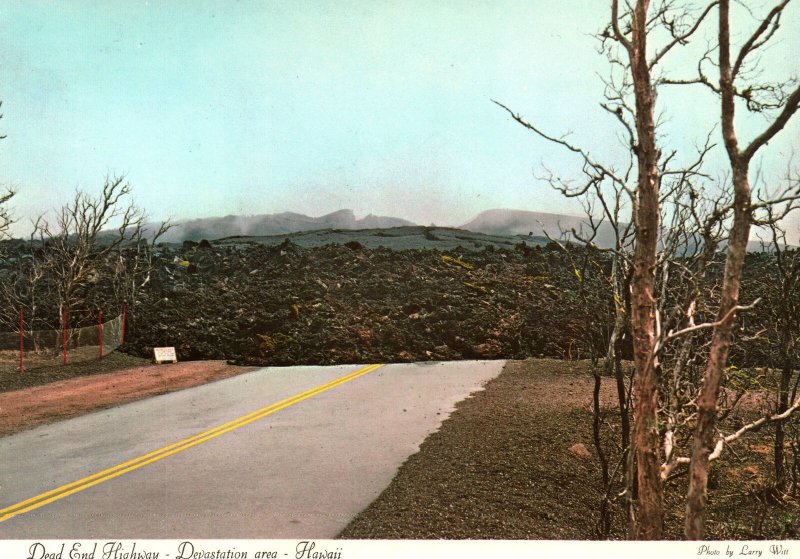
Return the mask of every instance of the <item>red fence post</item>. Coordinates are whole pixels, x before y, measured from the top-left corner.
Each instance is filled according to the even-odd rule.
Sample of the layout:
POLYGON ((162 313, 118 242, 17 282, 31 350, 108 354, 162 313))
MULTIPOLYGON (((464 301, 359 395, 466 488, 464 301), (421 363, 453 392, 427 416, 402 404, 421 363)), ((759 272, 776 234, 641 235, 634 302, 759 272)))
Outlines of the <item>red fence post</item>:
POLYGON ((20 348, 20 373, 24 373, 24 312, 21 308, 19 312, 20 324, 20 332, 19 336, 20 348))
POLYGON ((102 359, 103 357, 103 333, 102 314, 102 310, 98 310, 98 326, 99 348, 99 358, 102 359))
POLYGON ((68 315, 66 310, 63 311, 62 322, 63 356, 63 364, 67 364, 68 357, 67 356, 67 325, 68 315))
POLYGON ((126 324, 127 304, 128 303, 124 302, 122 308, 122 315, 121 332, 121 336, 120 345, 124 344, 125 342, 126 324))

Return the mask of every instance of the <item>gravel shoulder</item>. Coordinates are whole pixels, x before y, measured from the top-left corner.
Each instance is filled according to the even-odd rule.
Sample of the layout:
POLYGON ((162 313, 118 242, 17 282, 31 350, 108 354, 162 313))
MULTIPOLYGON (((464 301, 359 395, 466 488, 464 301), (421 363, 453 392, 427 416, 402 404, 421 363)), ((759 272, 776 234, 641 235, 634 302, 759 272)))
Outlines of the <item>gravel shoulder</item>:
POLYGON ((418 452, 406 461, 389 487, 341 533, 340 537, 350 539, 388 538, 393 539, 584 539, 592 535, 594 510, 600 496, 593 456, 579 456, 569 450, 578 442, 591 449, 590 379, 582 368, 574 363, 556 360, 509 362, 500 376, 487 383, 486 388, 460 403, 438 431, 427 438, 418 452))

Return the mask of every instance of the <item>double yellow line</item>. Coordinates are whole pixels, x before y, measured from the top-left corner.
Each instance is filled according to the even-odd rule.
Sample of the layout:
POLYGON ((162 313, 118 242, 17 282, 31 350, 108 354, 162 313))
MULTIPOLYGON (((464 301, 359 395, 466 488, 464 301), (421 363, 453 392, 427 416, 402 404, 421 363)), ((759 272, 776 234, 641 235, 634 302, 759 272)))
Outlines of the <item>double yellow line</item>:
POLYGON ((206 431, 109 468, 74 482, 62 486, 0 510, 0 523, 20 514, 25 513, 93 486, 135 470, 193 447, 258 420, 297 403, 369 373, 383 366, 382 364, 373 364, 296 395, 250 413, 206 431))

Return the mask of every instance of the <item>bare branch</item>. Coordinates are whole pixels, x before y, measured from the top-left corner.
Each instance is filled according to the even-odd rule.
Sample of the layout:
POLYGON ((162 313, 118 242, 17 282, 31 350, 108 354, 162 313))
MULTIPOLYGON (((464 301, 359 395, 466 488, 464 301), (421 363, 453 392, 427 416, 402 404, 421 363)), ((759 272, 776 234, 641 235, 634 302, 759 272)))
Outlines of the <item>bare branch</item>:
POLYGON ((581 148, 577 147, 563 139, 548 135, 530 123, 503 104, 493 99, 492 102, 507 111, 512 118, 526 128, 532 131, 544 139, 564 147, 573 153, 580 155, 584 161, 583 171, 590 176, 591 180, 583 187, 572 192, 567 189, 563 189, 564 193, 572 197, 584 195, 595 181, 602 181, 607 176, 620 186, 624 186, 627 189, 625 182, 612 170, 608 167, 596 161, 585 151, 581 148), (595 174, 588 173, 589 167, 595 174))
POLYGON ((719 2, 715 0, 716 1, 709 3, 690 29, 682 34, 674 35, 673 40, 662 48, 651 61, 650 64, 651 69, 667 54, 678 44, 684 45, 693 34, 697 31, 701 24, 709 13, 719 2))
POLYGON ((745 162, 749 162, 758 150, 766 144, 779 132, 783 129, 793 115, 797 112, 800 107, 800 86, 798 86, 787 99, 786 103, 780 113, 770 125, 759 136, 758 135, 742 153, 742 157, 745 162))
POLYGON ((7 202, 11 200, 16 193, 12 190, 8 190, 5 192, 0 192, 0 239, 4 238, 8 233, 8 231, 13 221, 12 217, 6 205, 7 202))
POLYGON ((762 21, 758 28, 744 44, 740 50, 732 70, 732 78, 736 78, 747 56, 768 42, 777 30, 779 26, 780 17, 784 9, 788 4, 790 0, 783 0, 780 4, 776 5, 762 21), (767 36, 760 37, 767 31, 767 36))
POLYGON ((665 344, 675 338, 701 330, 716 328, 731 318, 735 313, 752 309, 762 300, 759 298, 749 305, 738 305, 727 312, 723 317, 716 321, 695 325, 676 331, 671 331, 667 334, 662 343, 656 345, 656 353, 663 348, 665 344))
POLYGON ((748 432, 758 428, 767 423, 771 423, 783 421, 792 416, 800 407, 800 399, 797 399, 791 407, 781 413, 770 416, 764 416, 744 426, 734 433, 718 440, 713 451, 709 456, 709 461, 718 459, 721 456, 724 446, 740 438, 748 432))
POLYGON ((618 0, 612 0, 611 5, 611 26, 613 30, 615 39, 619 42, 629 51, 631 50, 631 44, 630 42, 621 31, 619 25, 619 19, 618 0))

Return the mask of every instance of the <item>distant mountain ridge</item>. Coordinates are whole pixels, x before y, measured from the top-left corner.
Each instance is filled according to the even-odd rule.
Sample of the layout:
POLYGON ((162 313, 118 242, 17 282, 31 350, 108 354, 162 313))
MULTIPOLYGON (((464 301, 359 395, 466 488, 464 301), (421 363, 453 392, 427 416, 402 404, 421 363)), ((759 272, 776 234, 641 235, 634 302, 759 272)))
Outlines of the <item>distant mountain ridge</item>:
POLYGON ((377 228, 389 228, 415 225, 411 222, 403 219, 370 214, 358 220, 353 211, 346 208, 318 217, 312 217, 302 214, 291 212, 245 216, 230 215, 222 217, 201 218, 178 222, 160 239, 165 242, 179 242, 186 240, 216 239, 235 236, 266 236, 327 229, 336 229, 351 230, 377 228))
MULTIPOLYGON (((292 212, 246 216, 233 215, 195 219, 177 222, 160 240, 164 242, 177 243, 187 240, 199 241, 203 239, 214 240, 229 237, 265 237, 313 231, 336 230, 349 231, 371 229, 387 229, 419 226, 413 222, 400 218, 370 214, 360 219, 356 218, 353 210, 343 209, 318 217, 292 212)), ((572 230, 586 234, 590 231, 586 216, 578 216, 512 209, 491 209, 482 212, 469 221, 456 228, 489 236, 535 238, 549 237, 561 240, 565 233, 568 239, 573 237, 572 230)), ((594 243, 602 248, 614 247, 615 237, 613 226, 604 221, 599 227, 594 243)), ((748 251, 761 252, 759 242, 750 240, 748 251)), ((152 224, 146 228, 153 228, 152 224)))
MULTIPOLYGON (((502 209, 490 209, 482 212, 459 228, 491 235, 549 236, 555 239, 560 239, 563 232, 568 234, 568 238, 572 238, 572 230, 586 235, 590 232, 588 219, 584 216, 574 216, 522 210, 502 209)), ((598 246, 605 248, 613 246, 615 241, 614 229, 608 222, 603 222, 598 229, 598 233, 594 241, 598 246)))
MULTIPOLYGON (((246 216, 236 215, 192 219, 178 222, 160 239, 165 242, 180 242, 187 239, 197 241, 204 239, 211 240, 236 236, 268 236, 329 229, 349 230, 370 229, 384 229, 419 225, 401 218, 370 214, 358 220, 352 210, 343 209, 318 217, 292 212, 246 216)), ((561 231, 581 230, 586 228, 587 221, 585 217, 572 216, 521 210, 493 209, 482 212, 459 228, 477 233, 506 236, 542 236, 561 237, 561 231)), ((596 242, 602 246, 613 243, 613 230, 605 223, 596 242)))
MULTIPOLYGON (((555 239, 561 239, 565 233, 568 239, 573 239, 572 230, 586 238, 591 231, 587 217, 521 210, 505 209, 490 209, 482 212, 459 228, 488 235, 511 236, 528 236, 549 237, 555 239)), ((593 242, 601 248, 612 248, 615 244, 615 232, 613 226, 605 220, 599 227, 593 242)), ((761 252, 763 248, 758 240, 749 240, 747 250, 751 252, 761 252)), ((726 241, 720 243, 720 250, 726 246, 726 241)))

